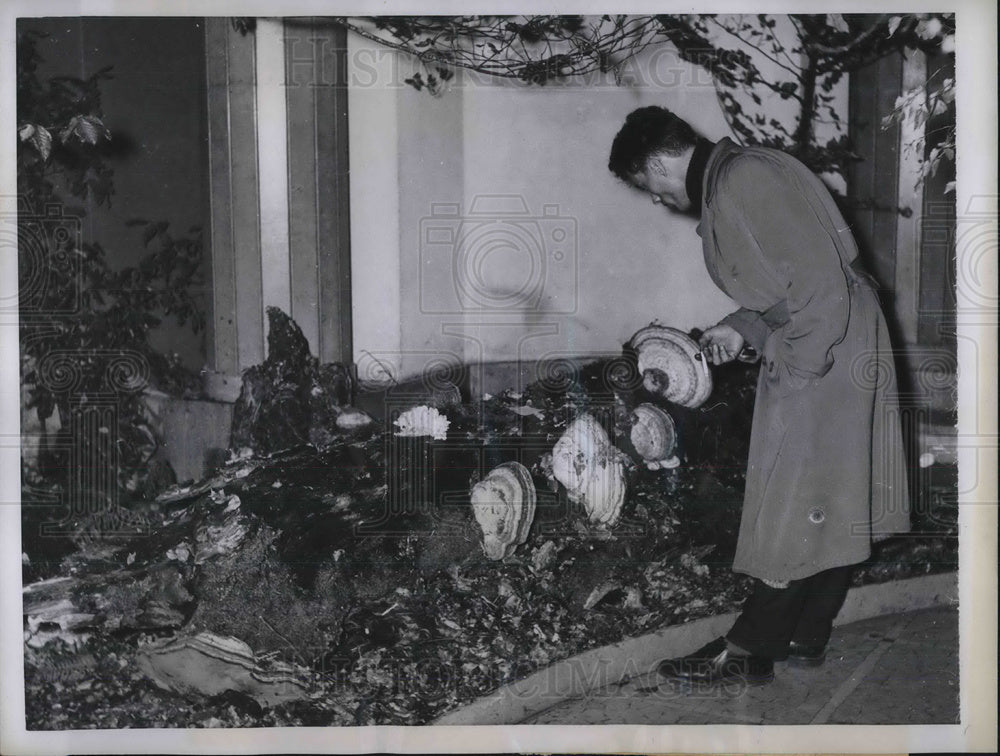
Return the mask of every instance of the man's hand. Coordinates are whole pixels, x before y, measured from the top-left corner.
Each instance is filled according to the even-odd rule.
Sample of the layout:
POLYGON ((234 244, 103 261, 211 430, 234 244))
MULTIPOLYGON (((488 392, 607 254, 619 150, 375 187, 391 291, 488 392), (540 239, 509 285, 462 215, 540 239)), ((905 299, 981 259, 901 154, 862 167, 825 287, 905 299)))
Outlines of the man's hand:
POLYGON ((729 325, 719 324, 706 330, 699 339, 699 344, 703 352, 712 364, 720 365, 736 359, 744 345, 744 338, 734 329, 729 325))

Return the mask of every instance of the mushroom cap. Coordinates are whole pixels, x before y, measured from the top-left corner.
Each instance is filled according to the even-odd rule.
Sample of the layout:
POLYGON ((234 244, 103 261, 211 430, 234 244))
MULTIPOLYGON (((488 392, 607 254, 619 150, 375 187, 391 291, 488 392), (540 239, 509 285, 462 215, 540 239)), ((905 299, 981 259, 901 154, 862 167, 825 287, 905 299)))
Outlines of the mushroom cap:
POLYGON ((676 404, 691 408, 699 407, 712 392, 712 378, 706 361, 701 354, 699 345, 686 334, 676 329, 656 324, 652 324, 637 332, 629 342, 637 357, 637 369, 642 376, 645 388, 652 393, 676 404))
POLYGON ((554 447, 552 455, 553 476, 565 486, 570 500, 582 504, 590 520, 609 527, 618 523, 625 494, 625 470, 623 456, 612 444, 604 428, 589 413, 583 413, 570 425, 554 447))
POLYGON ((474 516, 483 533, 483 551, 490 560, 499 560, 512 553, 518 545, 526 541, 536 508, 536 494, 529 470, 519 462, 506 462, 493 469, 480 481, 473 486, 470 496, 474 516))
POLYGON ((630 433, 631 442, 641 457, 648 462, 658 462, 672 458, 676 447, 676 433, 674 423, 670 415, 661 408, 649 403, 642 403, 633 412, 634 421, 630 433))

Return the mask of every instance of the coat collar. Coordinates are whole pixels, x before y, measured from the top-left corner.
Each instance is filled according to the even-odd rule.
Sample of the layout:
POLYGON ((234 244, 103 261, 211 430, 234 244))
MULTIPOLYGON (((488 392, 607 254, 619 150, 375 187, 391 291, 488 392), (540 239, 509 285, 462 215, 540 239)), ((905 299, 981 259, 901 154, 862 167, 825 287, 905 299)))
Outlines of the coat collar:
POLYGON ((710 209, 711 203, 714 198, 714 189, 716 184, 718 169, 726 157, 742 148, 726 136, 714 145, 708 157, 702 179, 702 193, 700 218, 695 232, 704 239, 706 233, 710 232, 711 224, 706 217, 706 211, 710 209))
POLYGON ((710 205, 713 198, 713 190, 715 186, 718 169, 724 158, 742 149, 728 137, 724 137, 716 143, 708 157, 703 177, 702 190, 702 211, 710 205))
POLYGON ((693 210, 696 209, 699 215, 702 207, 703 183, 704 175, 709 156, 714 149, 715 145, 707 139, 699 137, 697 141, 688 165, 685 178, 686 191, 693 210))

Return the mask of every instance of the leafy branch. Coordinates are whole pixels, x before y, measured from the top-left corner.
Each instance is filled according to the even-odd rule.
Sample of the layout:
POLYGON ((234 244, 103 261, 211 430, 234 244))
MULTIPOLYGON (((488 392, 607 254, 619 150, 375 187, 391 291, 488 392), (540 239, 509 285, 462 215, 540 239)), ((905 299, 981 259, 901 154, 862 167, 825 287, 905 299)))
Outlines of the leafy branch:
MULTIPOLYGON (((85 200, 108 207, 114 193, 113 172, 106 162, 106 148, 112 139, 101 109, 101 84, 112 76, 110 67, 85 78, 58 76, 42 80, 37 74, 41 34, 24 30, 17 35, 17 101, 18 259, 20 304, 21 379, 28 392, 28 409, 34 409, 42 426, 56 415, 50 426, 67 434, 72 413, 114 390, 118 416, 116 429, 119 485, 124 489, 136 487, 156 447, 143 394, 148 380, 157 387, 177 394, 194 384, 194 379, 174 355, 162 355, 149 343, 150 332, 169 316, 198 333, 205 327, 205 316, 191 291, 203 282, 203 240, 199 229, 193 228, 183 235, 172 234, 167 223, 136 220, 128 224, 142 228, 142 250, 135 265, 114 269, 102 244, 82 235, 85 200), (71 355, 65 366, 74 376, 71 389, 44 378, 46 359, 57 355, 71 355), (130 359, 142 380, 125 381, 109 387, 109 374, 130 359)), ((47 467, 66 474, 67 460, 47 467)))
POLYGON ((788 16, 687 14, 683 15, 524 16, 415 16, 333 17, 329 21, 382 46, 410 55, 424 66, 426 75, 417 74, 406 81, 417 90, 439 95, 453 70, 536 85, 586 76, 610 74, 619 82, 622 68, 643 51, 660 44, 671 44, 681 58, 710 72, 720 105, 735 137, 743 143, 774 147, 795 154, 815 171, 843 174, 848 164, 859 159, 848 143, 843 115, 838 111, 834 89, 842 77, 892 53, 913 51, 954 53, 954 14, 923 14, 891 15, 797 14, 788 16), (795 104, 795 116, 790 122, 773 116, 773 99, 795 104), (820 122, 840 133, 820 143, 814 126, 820 122))

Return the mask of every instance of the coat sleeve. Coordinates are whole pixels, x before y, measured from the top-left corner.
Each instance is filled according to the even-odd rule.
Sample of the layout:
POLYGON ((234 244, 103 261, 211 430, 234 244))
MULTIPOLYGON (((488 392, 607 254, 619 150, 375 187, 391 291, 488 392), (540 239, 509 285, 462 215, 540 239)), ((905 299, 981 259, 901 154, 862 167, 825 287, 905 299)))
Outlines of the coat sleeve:
POLYGON ((727 316, 720 322, 733 328, 743 337, 745 342, 755 349, 758 353, 762 353, 767 340, 771 333, 786 324, 789 319, 786 300, 781 300, 763 313, 745 308, 741 308, 727 316))
POLYGON ((720 323, 731 327, 741 335, 745 343, 749 345, 759 353, 761 353, 767 338, 771 332, 761 317, 761 313, 745 308, 741 308, 724 318, 720 323))
POLYGON ((768 378, 791 389, 801 388, 811 380, 825 375, 833 365, 832 348, 845 337, 849 312, 849 294, 837 244, 824 223, 824 209, 815 194, 817 189, 790 167, 783 166, 777 158, 745 153, 733 158, 721 178, 718 200, 725 203, 743 228, 750 248, 747 252, 748 265, 756 263, 766 268, 766 274, 783 290, 788 319, 767 338, 762 355, 768 378))

